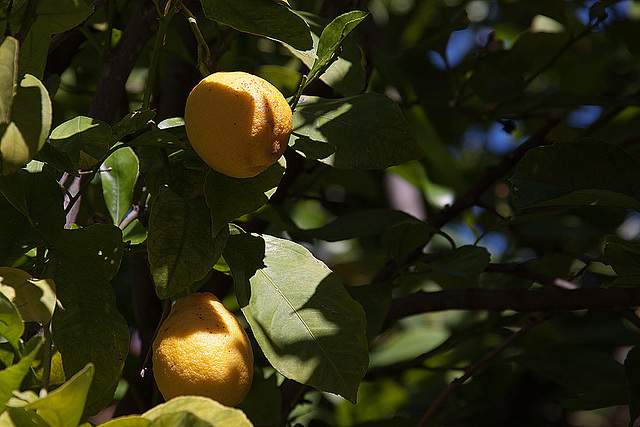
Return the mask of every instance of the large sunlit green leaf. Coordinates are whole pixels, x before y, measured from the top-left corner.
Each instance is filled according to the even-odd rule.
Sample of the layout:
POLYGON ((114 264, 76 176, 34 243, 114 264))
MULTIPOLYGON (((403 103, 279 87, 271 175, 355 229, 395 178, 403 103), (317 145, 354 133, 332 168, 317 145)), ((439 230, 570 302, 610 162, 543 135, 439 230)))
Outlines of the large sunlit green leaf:
POLYGON ((185 199, 163 186, 152 206, 149 222, 147 248, 150 267, 158 296, 162 299, 169 298, 182 291, 207 274, 219 259, 225 244, 228 233, 223 230, 213 239, 211 229, 211 213, 203 199, 185 199))
POLYGON ((156 406, 143 414, 142 417, 151 420, 155 420, 164 415, 182 411, 188 412, 200 418, 213 424, 227 427, 248 427, 252 425, 242 411, 233 408, 227 407, 209 398, 197 396, 181 396, 172 399, 165 403, 156 406))
POLYGON ((258 35, 281 41, 300 50, 312 49, 313 45, 308 26, 305 21, 288 8, 284 3, 271 0, 201 0, 203 11, 208 18, 247 33, 258 35))
POLYGON ((356 400, 358 386, 366 371, 368 363, 368 352, 365 314, 361 306, 351 298, 338 277, 323 263, 302 246, 289 241, 265 235, 237 234, 230 236, 224 256, 231 269, 239 303, 257 341, 271 365, 286 377, 322 390, 338 394, 353 402, 356 400))
POLYGON ((515 173, 511 179, 514 202, 517 208, 526 208, 536 206, 600 206, 632 209, 640 212, 640 159, 627 152, 623 148, 594 139, 584 139, 575 141, 559 143, 530 150, 519 163, 515 173))
POLYGON ((33 425, 30 421, 35 415, 49 426, 76 427, 80 423, 90 387, 95 370, 93 365, 89 363, 65 383, 46 396, 29 403, 15 399, 11 399, 8 404, 8 410, 12 418, 17 425, 33 425))
POLYGON ((88 169, 95 165, 105 156, 108 151, 110 142, 113 136, 110 126, 105 123, 95 119, 83 116, 78 116, 61 124, 52 131, 50 138, 52 146, 62 152, 66 153, 76 169, 88 169))
POLYGON ((279 161, 255 177, 243 179, 232 178, 212 170, 208 171, 204 187, 205 198, 211 211, 212 231, 215 236, 229 222, 245 214, 253 212, 265 204, 274 193, 285 171, 286 163, 283 156, 279 161))
POLYGON ((100 175, 103 194, 107 208, 114 224, 118 226, 131 207, 134 189, 138 175, 138 158, 132 149, 128 147, 124 147, 113 152, 105 161, 102 167, 106 171, 100 175))
POLYGON ((368 93, 348 98, 331 100, 315 97, 302 97, 294 114, 294 122, 292 138, 292 147, 306 157, 318 160, 335 167, 370 170, 375 169, 382 169, 422 157, 423 153, 418 147, 415 139, 397 104, 386 96, 374 93, 368 93))
POLYGON ((87 415, 95 414, 110 402, 120 377, 129 348, 129 333, 127 323, 117 309, 114 293, 109 281, 118 271, 123 251, 122 235, 119 228, 109 225, 93 225, 82 229, 63 231, 56 242, 54 255, 56 264, 55 279, 58 296, 65 310, 56 310, 52 323, 53 339, 62 356, 65 372, 68 376, 81 370, 87 363, 92 362, 95 366, 95 375, 85 411, 87 415))
POLYGON ((52 279, 39 279, 31 277, 31 275, 23 270, 11 267, 0 267, 0 291, 12 301, 18 308, 22 321, 29 322, 47 323, 51 318, 55 309, 56 299, 55 285, 52 279))

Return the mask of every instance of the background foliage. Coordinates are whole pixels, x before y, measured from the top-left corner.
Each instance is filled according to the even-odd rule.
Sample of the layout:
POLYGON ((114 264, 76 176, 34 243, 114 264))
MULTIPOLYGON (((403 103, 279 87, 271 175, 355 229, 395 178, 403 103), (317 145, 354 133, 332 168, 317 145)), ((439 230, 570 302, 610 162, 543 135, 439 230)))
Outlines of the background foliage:
POLYGON ((567 426, 633 425, 640 414, 640 357, 636 346, 640 322, 635 310, 640 303, 640 179, 639 172, 640 6, 637 1, 475 0, 290 0, 171 0, 1 0, 0 5, 0 257, 0 422, 12 425, 194 425, 382 425, 567 426), (156 328, 171 300, 197 290, 215 292, 250 332, 256 361, 255 385, 235 410, 204 398, 182 397, 163 403, 145 359, 156 328), (294 131, 284 158, 253 179, 233 179, 209 169, 190 148, 182 121, 187 94, 203 75, 220 70, 244 70, 261 76, 278 86, 294 108, 294 131))

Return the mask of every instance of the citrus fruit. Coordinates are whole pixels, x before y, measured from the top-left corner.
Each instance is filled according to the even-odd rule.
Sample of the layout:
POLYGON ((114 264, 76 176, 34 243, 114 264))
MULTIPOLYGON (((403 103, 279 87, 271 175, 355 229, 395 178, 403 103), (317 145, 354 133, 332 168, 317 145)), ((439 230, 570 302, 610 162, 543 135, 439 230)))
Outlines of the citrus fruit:
POLYGON ((278 89, 262 78, 245 72, 216 72, 202 79, 189 94, 185 109, 185 124, 187 136, 194 150, 210 167, 219 172, 235 178, 249 178, 259 174, 279 159, 286 149, 292 129, 292 112, 284 97, 278 89))
POLYGON ((182 395, 198 395, 208 397, 228 406, 234 406, 245 397, 251 386, 253 375, 253 355, 250 341, 234 315, 226 309, 213 294, 204 292, 192 294, 176 301, 165 321, 163 322, 153 343, 153 373, 159 390, 167 401, 174 397, 182 395))

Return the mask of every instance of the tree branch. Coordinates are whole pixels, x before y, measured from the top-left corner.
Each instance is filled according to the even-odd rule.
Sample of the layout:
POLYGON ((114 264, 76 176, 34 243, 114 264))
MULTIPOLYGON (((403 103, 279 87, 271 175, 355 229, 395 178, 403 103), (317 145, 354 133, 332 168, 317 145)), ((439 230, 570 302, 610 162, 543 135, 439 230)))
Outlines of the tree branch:
POLYGON ((114 121, 119 106, 125 91, 125 83, 145 45, 158 28, 157 12, 154 3, 150 2, 141 2, 126 28, 118 45, 106 65, 100 79, 90 107, 89 116, 110 123, 114 121))
MULTIPOLYGON (((487 169, 484 175, 463 195, 452 204, 444 207, 428 222, 436 228, 441 228, 461 213, 479 203, 480 198, 484 192, 508 172, 523 158, 527 151, 538 146, 548 144, 548 142, 545 138, 548 133, 561 122, 562 115, 555 115, 557 116, 549 117, 546 124, 517 148, 504 156, 500 162, 496 165, 487 169)), ((394 260, 389 260, 382 268, 374 278, 372 283, 380 283, 389 281, 393 276, 397 270, 397 266, 394 260)), ((407 259, 407 263, 415 262, 422 254, 423 249, 422 246, 415 249, 407 259)))
POLYGON ((512 344, 516 339, 535 326, 547 320, 549 316, 543 316, 536 318, 532 318, 516 332, 510 336, 499 346, 494 349, 467 369, 463 375, 455 380, 441 393, 433 404, 432 403, 418 424, 419 427, 424 427, 434 418, 444 405, 449 396, 477 372, 498 355, 512 344))
POLYGON ((388 323, 405 317, 426 312, 449 310, 483 310, 494 311, 513 310, 521 312, 597 309, 628 308, 640 305, 640 289, 634 288, 582 288, 573 290, 532 290, 516 289, 502 290, 480 289, 456 290, 432 292, 420 292, 396 299, 392 303, 387 316, 388 323))
POLYGON ((561 121, 562 117, 556 116, 548 119, 547 123, 533 135, 514 150, 503 157, 501 161, 496 165, 487 169, 484 175, 462 196, 455 201, 452 205, 443 207, 434 218, 429 221, 435 228, 440 228, 446 224, 462 212, 467 209, 475 205, 479 200, 482 194, 492 186, 497 181, 514 167, 524 156, 530 149, 547 144, 546 135, 561 121))

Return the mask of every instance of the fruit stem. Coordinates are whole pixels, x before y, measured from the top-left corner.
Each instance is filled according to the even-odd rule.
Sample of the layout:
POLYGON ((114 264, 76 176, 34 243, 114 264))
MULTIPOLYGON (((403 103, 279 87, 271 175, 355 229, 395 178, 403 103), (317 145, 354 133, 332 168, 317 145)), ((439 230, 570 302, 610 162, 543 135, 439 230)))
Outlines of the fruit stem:
POLYGON ((213 63, 209 47, 198 25, 196 18, 186 6, 182 5, 182 13, 187 19, 198 44, 197 48, 198 52, 198 68, 204 78, 213 72, 213 63))
POLYGON ((177 0, 174 2, 170 0, 167 4, 164 15, 160 20, 160 24, 157 32, 155 41, 150 62, 147 80, 143 98, 142 108, 147 110, 150 106, 151 94, 155 83, 161 48, 164 44, 167 30, 170 22, 173 17, 179 11, 182 6, 182 0, 177 0))
POLYGON ((296 93, 293 97, 290 102, 290 106, 292 110, 292 112, 296 110, 295 109, 298 103, 304 89, 305 89, 307 80, 309 78, 305 75, 303 75, 300 82, 298 89, 296 93))

